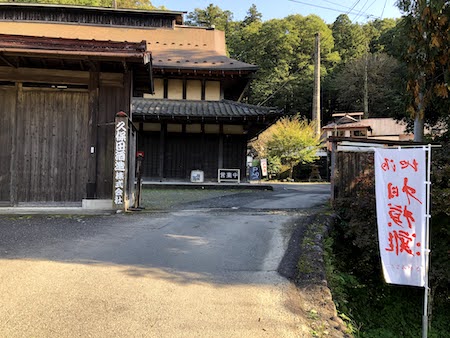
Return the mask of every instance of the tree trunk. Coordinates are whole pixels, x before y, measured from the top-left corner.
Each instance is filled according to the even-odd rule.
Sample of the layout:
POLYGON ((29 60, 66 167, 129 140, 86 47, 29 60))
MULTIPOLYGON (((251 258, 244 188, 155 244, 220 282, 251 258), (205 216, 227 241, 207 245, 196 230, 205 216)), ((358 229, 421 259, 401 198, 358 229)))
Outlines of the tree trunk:
POLYGON ((414 122, 414 141, 417 142, 423 142, 424 138, 424 118, 422 117, 420 117, 420 113, 417 113, 414 122))
POLYGON ((290 163, 289 178, 291 180, 293 180, 293 170, 294 166, 293 163, 290 163))
POLYGON ((421 92, 419 95, 419 105, 417 111, 415 115, 414 126, 414 141, 417 142, 423 142, 424 140, 424 117, 422 113, 423 109, 423 95, 421 92))

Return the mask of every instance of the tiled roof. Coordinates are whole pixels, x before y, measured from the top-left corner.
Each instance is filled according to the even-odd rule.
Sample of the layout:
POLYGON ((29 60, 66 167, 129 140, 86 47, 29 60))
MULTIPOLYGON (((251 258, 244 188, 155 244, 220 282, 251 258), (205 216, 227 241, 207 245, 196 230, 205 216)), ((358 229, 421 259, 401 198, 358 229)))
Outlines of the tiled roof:
POLYGON ((224 32, 218 30, 195 27, 178 26, 173 30, 155 30, 145 39, 148 44, 148 50, 152 52, 154 68, 188 70, 243 71, 256 71, 258 66, 239 61, 228 57, 226 49, 224 32))
POLYGON ((371 127, 368 123, 358 122, 354 122, 352 123, 346 123, 342 124, 336 123, 331 123, 323 127, 323 129, 329 130, 338 129, 345 129, 364 128, 371 128, 371 127))
POLYGON ((214 51, 208 50, 206 51, 192 46, 190 50, 179 48, 169 49, 152 49, 151 45, 148 49, 152 50, 153 58, 153 68, 191 69, 225 70, 239 70, 254 71, 258 69, 258 66, 239 61, 217 53, 214 51))
POLYGON ((359 128, 372 129, 371 136, 388 135, 396 135, 407 134, 406 127, 406 123, 396 120, 392 118, 370 118, 368 119, 363 119, 357 122, 340 124, 336 123, 331 123, 323 127, 324 130, 335 130, 333 129, 343 130, 359 128))
POLYGON ((0 34, 0 52, 12 54, 23 54, 30 55, 34 54, 57 55, 62 56, 67 55, 101 57, 122 58, 131 58, 142 59, 147 52, 146 49, 147 46, 145 41, 138 43, 88 40, 57 38, 27 36, 17 35, 0 34))
POLYGON ((196 101, 180 100, 158 99, 132 98, 132 115, 155 117, 194 117, 217 118, 248 117, 255 117, 272 115, 280 115, 281 111, 277 108, 256 106, 227 100, 215 101, 196 101))

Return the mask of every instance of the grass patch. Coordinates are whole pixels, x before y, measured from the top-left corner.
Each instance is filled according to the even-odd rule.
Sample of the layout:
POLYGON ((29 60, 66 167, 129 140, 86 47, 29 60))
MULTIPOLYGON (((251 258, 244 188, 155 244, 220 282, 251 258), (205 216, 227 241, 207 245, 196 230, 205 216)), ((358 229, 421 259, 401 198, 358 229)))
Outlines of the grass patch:
POLYGON ((231 189, 217 190, 212 190, 204 189, 206 190, 194 189, 144 189, 143 192, 141 205, 150 210, 161 210, 173 208, 177 205, 185 203, 195 202, 232 195, 239 193, 250 193, 246 190, 231 189))
MULTIPOLYGON (((347 327, 347 332, 355 337, 368 338, 421 338, 421 333, 423 298, 423 289, 405 286, 391 285, 386 284, 380 279, 363 282, 361 277, 357 276, 347 269, 349 263, 342 260, 350 258, 341 255, 339 248, 333 235, 324 240, 324 258, 327 280, 339 315, 344 321, 347 327)), ((448 324, 448 314, 450 310, 450 300, 436 298, 433 305, 433 315, 431 319, 431 326, 428 334, 428 338, 450 337, 450 328, 448 324)))

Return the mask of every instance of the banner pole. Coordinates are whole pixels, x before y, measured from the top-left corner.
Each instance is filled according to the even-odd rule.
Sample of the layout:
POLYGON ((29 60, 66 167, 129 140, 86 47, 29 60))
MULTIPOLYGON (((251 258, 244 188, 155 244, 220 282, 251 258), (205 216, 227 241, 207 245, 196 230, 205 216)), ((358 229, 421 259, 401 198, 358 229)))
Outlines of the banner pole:
POLYGON ((427 170, 426 193, 426 212, 425 235, 425 246, 424 250, 425 256, 425 270, 424 293, 424 306, 422 324, 422 338, 428 338, 428 325, 429 327, 428 318, 428 308, 430 288, 429 287, 429 274, 430 238, 429 233, 430 223, 431 213, 430 215, 431 193, 431 146, 430 144, 425 148, 428 153, 427 162, 427 170))

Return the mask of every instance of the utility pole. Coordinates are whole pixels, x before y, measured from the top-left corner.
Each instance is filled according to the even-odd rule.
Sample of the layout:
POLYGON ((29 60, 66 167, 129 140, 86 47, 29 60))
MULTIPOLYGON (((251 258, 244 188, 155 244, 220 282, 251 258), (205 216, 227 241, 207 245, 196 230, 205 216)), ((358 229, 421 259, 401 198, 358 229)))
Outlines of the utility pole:
POLYGON ((364 113, 363 118, 367 119, 369 116, 369 103, 368 84, 368 49, 367 47, 365 55, 364 76, 364 113))
POLYGON ((113 5, 114 9, 117 9, 117 0, 113 0, 113 5))
POLYGON ((315 37, 315 47, 314 70, 314 90, 313 94, 312 115, 312 119, 316 124, 316 136, 319 137, 321 136, 321 125, 320 102, 320 63, 321 65, 320 58, 320 34, 316 32, 315 37))

